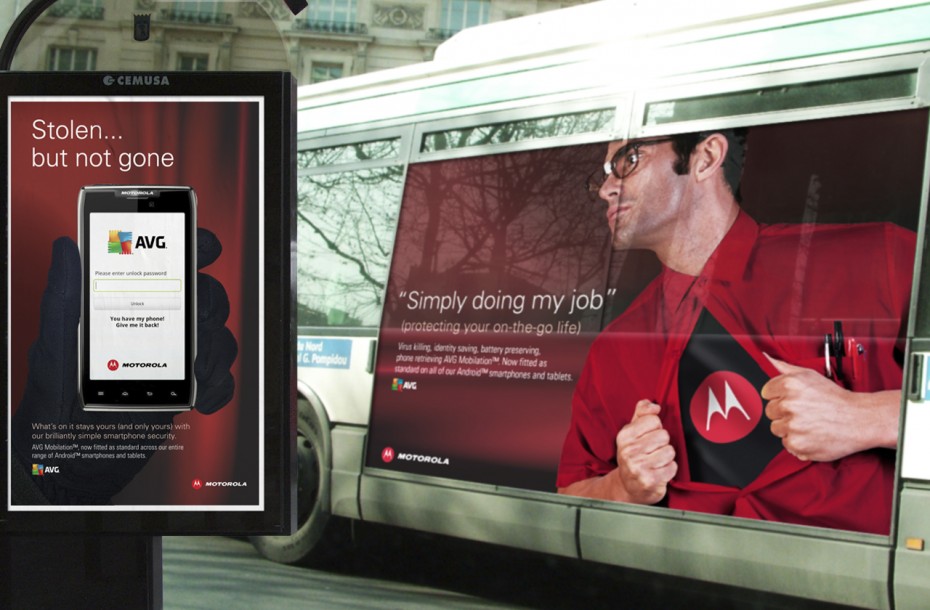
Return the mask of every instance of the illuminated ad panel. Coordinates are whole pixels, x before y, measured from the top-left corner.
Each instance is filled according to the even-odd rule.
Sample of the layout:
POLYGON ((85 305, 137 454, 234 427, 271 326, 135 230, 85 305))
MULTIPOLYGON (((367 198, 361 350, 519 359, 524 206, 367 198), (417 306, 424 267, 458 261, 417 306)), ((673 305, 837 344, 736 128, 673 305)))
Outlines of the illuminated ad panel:
POLYGON ((927 113, 916 111, 707 132, 422 163, 409 167, 383 314, 366 466, 372 469, 749 518, 883 534, 889 532, 894 485, 897 430, 862 438, 868 421, 897 421, 927 126, 927 113))
POLYGON ((269 416, 287 421, 287 383, 282 385, 270 407, 267 393, 267 266, 290 239, 278 232, 269 240, 269 217, 276 232, 289 199, 277 169, 268 170, 270 161, 281 164, 280 130, 269 149, 268 126, 281 130, 282 91, 288 91, 288 80, 280 74, 253 78, 253 86, 221 84, 221 75, 194 87, 194 77, 164 76, 165 92, 184 91, 182 95, 162 95, 157 78, 95 75, 73 76, 60 90, 112 90, 110 95, 21 94, 6 97, 8 231, 7 323, 9 331, 7 370, 9 511, 95 511, 260 512, 266 510, 267 462, 265 432, 269 416))

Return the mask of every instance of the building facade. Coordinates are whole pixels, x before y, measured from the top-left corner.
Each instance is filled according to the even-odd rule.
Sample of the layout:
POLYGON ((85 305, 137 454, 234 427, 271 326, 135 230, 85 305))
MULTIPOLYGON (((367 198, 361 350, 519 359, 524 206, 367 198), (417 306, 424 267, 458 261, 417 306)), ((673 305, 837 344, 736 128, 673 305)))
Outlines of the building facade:
MULTIPOLYGON (((14 59, 13 70, 118 70, 122 71, 203 70, 292 70, 301 85, 431 60, 437 45, 464 28, 584 3, 590 0, 309 0, 309 6, 295 16, 281 0, 220 1, 216 0, 57 0, 28 31, 14 59)), ((6 31, 18 11, 14 8, 0 15, 0 26, 6 31)))

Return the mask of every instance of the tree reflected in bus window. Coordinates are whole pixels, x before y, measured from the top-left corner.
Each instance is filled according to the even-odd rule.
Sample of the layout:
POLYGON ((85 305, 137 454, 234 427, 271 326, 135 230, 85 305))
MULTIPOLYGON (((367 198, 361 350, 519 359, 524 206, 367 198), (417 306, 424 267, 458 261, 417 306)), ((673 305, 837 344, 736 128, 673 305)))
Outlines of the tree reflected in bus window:
POLYGON ((444 150, 506 143, 585 133, 592 133, 607 129, 614 119, 615 108, 602 109, 515 121, 502 122, 464 128, 424 133, 421 145, 420 152, 434 152, 444 150))
POLYGON ((402 189, 403 168, 399 166, 386 167, 301 176, 298 181, 298 326, 318 326, 375 327, 379 324, 402 189))

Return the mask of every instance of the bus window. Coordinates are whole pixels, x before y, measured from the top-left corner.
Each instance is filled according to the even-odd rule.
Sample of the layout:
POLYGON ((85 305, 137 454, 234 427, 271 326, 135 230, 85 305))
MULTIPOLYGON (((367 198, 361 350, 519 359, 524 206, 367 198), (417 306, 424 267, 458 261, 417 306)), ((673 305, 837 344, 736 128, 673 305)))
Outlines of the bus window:
POLYGON ((403 167, 399 165, 383 165, 383 159, 397 158, 399 141, 395 138, 371 142, 306 150, 298 152, 298 293, 298 327, 376 327, 379 322, 403 183, 403 167), (359 167, 372 161, 382 161, 381 167, 359 167))
POLYGON ((356 143, 349 145, 316 148, 299 151, 297 157, 297 165, 299 169, 307 169, 320 168, 352 163, 394 159, 400 154, 400 138, 387 138, 386 139, 356 143))
POLYGON ((807 108, 910 97, 916 93, 917 70, 908 70, 881 74, 760 88, 722 94, 647 103, 645 111, 645 125, 659 125, 677 122, 807 108))
POLYGON ((472 127, 430 132, 423 135, 420 152, 434 152, 443 150, 497 144, 568 135, 599 132, 608 127, 614 119, 615 113, 614 108, 610 108, 531 119, 496 123, 472 127))

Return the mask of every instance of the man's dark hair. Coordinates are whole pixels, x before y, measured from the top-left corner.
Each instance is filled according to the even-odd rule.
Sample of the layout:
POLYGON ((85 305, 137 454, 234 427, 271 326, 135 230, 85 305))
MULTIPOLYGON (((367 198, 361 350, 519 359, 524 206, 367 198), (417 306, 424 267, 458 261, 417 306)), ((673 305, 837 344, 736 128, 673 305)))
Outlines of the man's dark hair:
POLYGON ((741 201, 740 190, 740 185, 746 148, 746 141, 748 130, 744 128, 737 128, 672 135, 673 148, 677 156, 673 169, 678 175, 685 175, 689 170, 691 154, 697 145, 712 134, 719 133, 728 140, 728 153, 723 165, 725 179, 737 203, 741 201))

